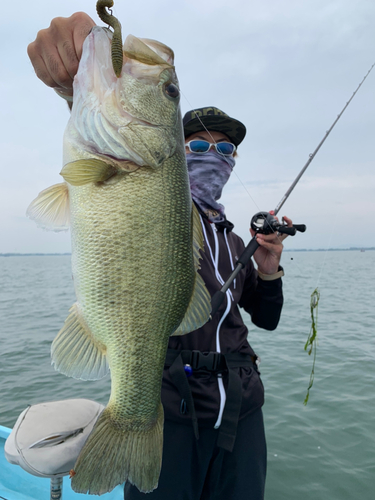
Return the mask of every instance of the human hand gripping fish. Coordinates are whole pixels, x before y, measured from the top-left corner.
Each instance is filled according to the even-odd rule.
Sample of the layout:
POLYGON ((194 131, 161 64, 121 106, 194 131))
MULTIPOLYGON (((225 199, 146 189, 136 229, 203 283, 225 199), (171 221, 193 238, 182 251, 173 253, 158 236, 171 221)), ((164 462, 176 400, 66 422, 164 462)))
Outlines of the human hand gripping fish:
MULTIPOLYGON (((28 215, 46 229, 63 230, 70 226, 72 238, 72 265, 77 302, 73 305, 63 327, 52 344, 52 362, 59 371, 69 376, 86 380, 99 379, 111 371, 111 395, 107 406, 99 418, 78 458, 72 479, 72 488, 79 493, 104 494, 127 479, 145 493, 157 488, 161 464, 163 436, 163 410, 160 398, 162 375, 169 335, 182 335, 200 327, 209 319, 210 297, 197 271, 203 242, 199 217, 191 203, 179 102, 179 88, 172 50, 159 42, 128 36, 123 47, 123 61, 120 76, 116 76, 111 57, 112 33, 107 29, 94 27, 85 40, 77 74, 74 78, 74 98, 71 116, 65 132, 62 176, 65 182, 42 191, 28 208, 28 215)), ((41 72, 50 86, 62 85, 68 94, 73 62, 56 50, 63 38, 60 31, 54 54, 60 61, 60 81, 45 68, 41 72)), ((58 22, 74 44, 78 29, 68 30, 66 22, 58 22)), ((46 50, 40 42, 37 52, 46 54, 46 50)), ((88 28, 90 18, 80 16, 88 28)), ((51 32, 43 37, 51 40, 51 32)))

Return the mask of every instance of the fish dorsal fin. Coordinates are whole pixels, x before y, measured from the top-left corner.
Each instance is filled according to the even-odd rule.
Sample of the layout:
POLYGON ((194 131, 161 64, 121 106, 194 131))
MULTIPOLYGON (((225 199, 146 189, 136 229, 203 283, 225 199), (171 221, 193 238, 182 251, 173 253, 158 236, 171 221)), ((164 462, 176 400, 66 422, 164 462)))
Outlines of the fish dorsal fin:
POLYGON ((168 68, 174 68, 171 64, 164 59, 145 43, 146 39, 144 41, 132 35, 128 35, 125 41, 124 46, 124 53, 127 58, 133 59, 147 65, 153 65, 164 66, 168 68))
POLYGON ((80 186, 91 183, 98 182, 104 182, 117 173, 117 169, 111 165, 108 164, 102 160, 91 158, 89 159, 82 159, 66 164, 63 168, 60 173, 63 177, 65 181, 74 186, 80 186))
POLYGON ((70 308, 70 313, 64 325, 52 343, 51 351, 52 363, 58 371, 68 376, 84 380, 96 380, 104 377, 109 371, 106 354, 106 347, 95 340, 90 330, 86 324, 83 318, 77 303, 70 308))
POLYGON ((196 277, 193 292, 188 308, 182 321, 178 328, 172 335, 177 336, 184 335, 201 327, 207 322, 210 316, 211 308, 211 297, 200 275, 196 272, 196 277))
POLYGON ((194 204, 192 205, 192 211, 193 252, 194 266, 196 271, 195 280, 192 296, 184 317, 180 325, 172 335, 177 336, 186 334, 199 328, 207 322, 210 316, 211 308, 211 298, 202 278, 197 272, 200 267, 199 261, 200 259, 200 251, 203 251, 204 242, 199 214, 194 204))
POLYGON ((200 264, 199 262, 201 258, 200 251, 204 252, 204 241, 201 223, 200 220, 200 216, 198 211, 194 203, 192 205, 192 220, 193 242, 193 254, 195 270, 200 269, 200 264))
POLYGON ((59 183, 61 184, 56 184, 42 191, 31 203, 27 209, 26 213, 28 217, 36 222, 38 226, 46 230, 63 231, 69 229, 70 220, 69 197, 68 187, 66 183, 59 183))

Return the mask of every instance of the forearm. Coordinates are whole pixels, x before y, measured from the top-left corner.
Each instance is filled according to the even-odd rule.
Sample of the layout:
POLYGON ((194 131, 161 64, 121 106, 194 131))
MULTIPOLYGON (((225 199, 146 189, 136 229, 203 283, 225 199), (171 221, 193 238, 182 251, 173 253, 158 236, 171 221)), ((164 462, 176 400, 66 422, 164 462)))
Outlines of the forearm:
POLYGON ((265 281, 258 277, 256 287, 250 294, 244 294, 239 305, 242 307, 250 314, 252 321, 256 326, 269 330, 274 330, 278 325, 283 304, 282 282, 281 277, 271 281, 265 281))

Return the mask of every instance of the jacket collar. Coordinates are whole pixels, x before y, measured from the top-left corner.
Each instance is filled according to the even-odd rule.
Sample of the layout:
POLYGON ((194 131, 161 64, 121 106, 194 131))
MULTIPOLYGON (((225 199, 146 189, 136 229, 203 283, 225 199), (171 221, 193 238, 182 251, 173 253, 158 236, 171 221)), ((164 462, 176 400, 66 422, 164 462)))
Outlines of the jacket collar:
MULTIPOLYGON (((229 221, 225 218, 225 220, 214 224, 216 225, 216 226, 219 231, 224 231, 224 229, 227 229, 228 232, 232 231, 234 227, 234 224, 229 221)), ((211 223, 208 218, 207 216, 193 200, 193 202, 201 216, 209 222, 211 223)))

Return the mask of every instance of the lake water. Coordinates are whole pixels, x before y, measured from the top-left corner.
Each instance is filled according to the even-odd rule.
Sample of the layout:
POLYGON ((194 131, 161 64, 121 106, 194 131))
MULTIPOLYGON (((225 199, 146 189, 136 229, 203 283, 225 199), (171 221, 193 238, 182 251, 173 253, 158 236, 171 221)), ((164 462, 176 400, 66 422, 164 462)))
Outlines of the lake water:
MULTIPOLYGON (((375 251, 285 252, 282 263, 285 270, 284 285, 285 305, 279 326, 275 332, 266 332, 256 328, 245 318, 250 330, 249 341, 262 359, 261 370, 266 392, 264 411, 268 448, 268 470, 266 500, 374 500, 375 482, 375 251), (310 296, 317 285, 320 290, 318 329, 319 341, 315 371, 315 379, 307 406, 303 405, 313 360, 303 349, 311 327, 310 310, 310 296)), ((50 366, 50 345, 68 314, 68 309, 75 302, 69 256, 0 257, 0 334, 1 352, 0 375, 0 425, 12 427, 19 414, 28 404, 59 399, 83 397, 106 403, 109 395, 110 378, 94 382, 77 381, 59 374, 50 366)))

